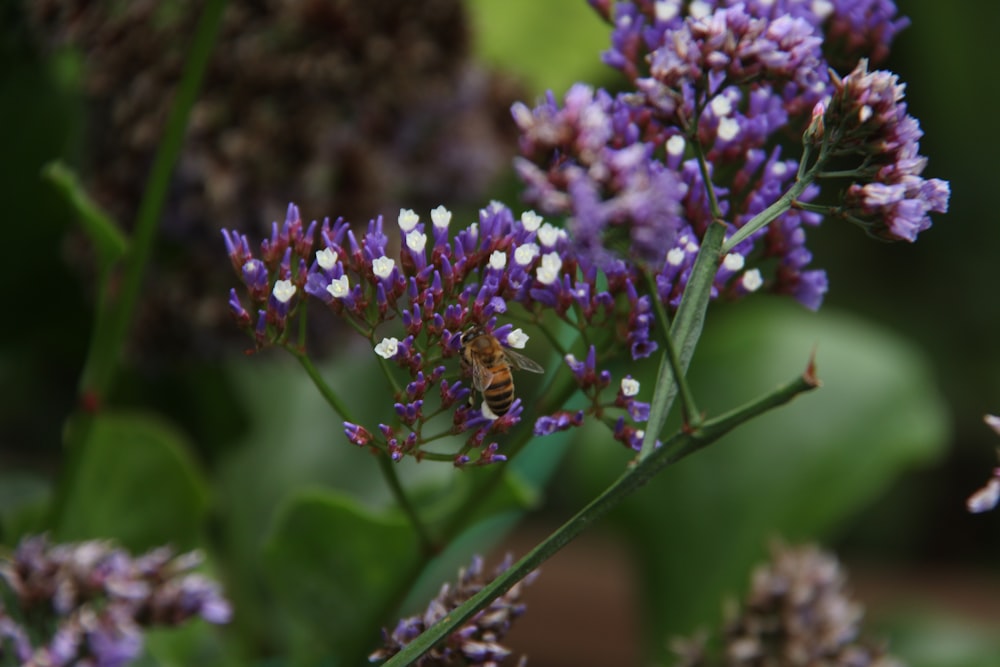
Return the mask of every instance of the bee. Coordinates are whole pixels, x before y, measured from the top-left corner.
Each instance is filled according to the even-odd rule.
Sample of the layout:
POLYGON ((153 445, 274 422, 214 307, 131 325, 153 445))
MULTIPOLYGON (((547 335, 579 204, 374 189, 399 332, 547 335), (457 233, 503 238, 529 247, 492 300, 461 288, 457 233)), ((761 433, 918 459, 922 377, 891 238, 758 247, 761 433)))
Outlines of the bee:
POLYGON ((536 373, 543 373, 544 369, 536 362, 513 350, 503 347, 498 339, 481 327, 477 326, 470 329, 463 334, 461 355, 463 371, 472 376, 473 387, 482 394, 484 401, 490 410, 498 417, 507 413, 514 400, 514 388, 511 367, 536 373))

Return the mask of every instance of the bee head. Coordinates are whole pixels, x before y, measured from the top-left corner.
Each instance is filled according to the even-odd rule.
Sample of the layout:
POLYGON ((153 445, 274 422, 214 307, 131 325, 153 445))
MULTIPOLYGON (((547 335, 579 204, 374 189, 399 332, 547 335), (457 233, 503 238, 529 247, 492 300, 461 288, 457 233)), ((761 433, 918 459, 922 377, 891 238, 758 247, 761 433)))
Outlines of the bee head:
POLYGON ((476 338, 487 334, 485 328, 480 325, 471 325, 462 335, 461 340, 463 344, 468 344, 476 338))

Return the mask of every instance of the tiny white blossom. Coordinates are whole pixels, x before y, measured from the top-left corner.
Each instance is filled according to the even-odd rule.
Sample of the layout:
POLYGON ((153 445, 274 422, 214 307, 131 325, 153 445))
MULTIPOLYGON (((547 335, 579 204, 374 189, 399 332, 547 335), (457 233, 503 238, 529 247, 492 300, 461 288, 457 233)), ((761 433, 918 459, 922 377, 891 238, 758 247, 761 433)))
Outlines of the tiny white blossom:
POLYGON ((984 415, 984 422, 991 428, 1000 436, 1000 417, 989 414, 984 415))
POLYGON ((640 441, 644 439, 645 431, 643 430, 637 430, 635 431, 635 435, 640 441))
POLYGON ((419 215, 411 209, 401 209, 398 216, 398 223, 401 230, 405 233, 412 231, 419 222, 419 215))
POLYGON ((863 105, 858 112, 859 120, 862 124, 872 117, 873 113, 872 108, 868 105, 863 105))
POLYGON ((572 366, 577 364, 578 362, 575 356, 571 353, 567 353, 564 357, 564 361, 565 361, 567 365, 572 366))
POLYGON ((282 303, 287 303, 295 293, 297 288, 290 280, 278 280, 275 284, 272 293, 277 300, 282 303))
POLYGON ((520 349, 524 348, 529 338, 520 327, 510 332, 506 338, 506 342, 511 348, 520 349))
POLYGON ((395 264, 394 260, 385 256, 374 259, 372 265, 373 271, 376 276, 383 279, 388 278, 391 274, 394 268, 395 264))
POLYGON ((506 266, 507 260, 507 254, 498 250, 491 253, 489 260, 490 267, 496 270, 501 270, 506 266))
POLYGON ((547 285, 551 284, 557 280, 559 272, 562 267, 562 260, 557 252, 551 252, 542 256, 541 260, 541 264, 536 271, 536 276, 539 282, 547 285))
POLYGON ((787 173, 788 169, 787 165, 783 162, 775 162, 772 166, 771 170, 772 174, 779 177, 783 176, 787 173))
POLYGON ((714 115, 721 118, 729 116, 732 111, 732 103, 725 95, 716 95, 710 103, 710 106, 714 115))
POLYGON ((449 210, 442 205, 440 205, 431 211, 431 219, 434 226, 439 229, 447 229, 451 220, 452 214, 449 210))
POLYGON ((717 133, 718 137, 724 141, 729 141, 735 138, 739 133, 740 127, 738 121, 732 118, 727 117, 720 120, 717 133))
POLYGON ((331 269, 336 264, 338 257, 337 252, 329 248, 325 248, 318 251, 316 255, 317 262, 322 269, 327 270, 331 269))
POLYGON ((667 252, 667 262, 672 266, 680 266, 685 260, 687 254, 684 249, 676 247, 667 252))
POLYGON ((679 9, 679 4, 677 0, 656 0, 654 7, 655 17, 658 22, 666 22, 677 16, 679 9))
POLYGON ((469 236, 473 239, 478 239, 479 226, 477 222, 474 222, 469 225, 468 230, 469 236))
POLYGON ((558 241, 560 234, 559 235, 560 229, 548 223, 544 223, 538 231, 538 238, 542 246, 549 247, 553 247, 558 241))
POLYGON ((741 279, 743 287, 749 292, 753 292, 759 289, 763 284, 763 280, 760 271, 757 269, 753 269, 746 272, 741 279))
POLYGON ((708 16, 712 12, 712 8, 710 4, 702 0, 696 0, 689 5, 688 12, 691 17, 695 19, 702 19, 708 16))
POLYGON ((811 10, 815 16, 821 20, 825 20, 835 9, 834 4, 828 0, 814 0, 811 4, 811 10))
POLYGON ((406 244, 409 249, 417 253, 423 252, 426 244, 427 239, 427 235, 417 230, 413 230, 406 234, 406 244))
POLYGON ((739 253, 728 253, 723 260, 723 267, 729 271, 736 272, 743 268, 745 264, 745 259, 743 255, 739 253))
POLYGON ((685 251, 689 253, 696 253, 700 250, 698 244, 693 241, 688 241, 685 246, 685 251))
POLYGON ((518 247, 515 251, 514 258, 517 263, 522 266, 529 266, 535 258, 539 255, 540 249, 537 244, 529 242, 518 247))
POLYGON ((399 341, 394 337, 387 337, 374 347, 375 352, 384 359, 391 359, 397 354, 399 341))
POLYGON ((327 287, 327 291, 335 298, 345 298, 349 293, 350 289, 349 280, 347 275, 344 275, 339 278, 333 279, 327 287))
POLYGON ((640 387, 640 382, 628 376, 621 380, 621 391, 624 396, 629 397, 635 396, 639 393, 640 387))
POLYGON ((686 143, 684 137, 678 134, 671 137, 666 141, 666 151, 672 156, 680 156, 684 154, 686 143))
POLYGON ((522 213, 521 220, 524 229, 529 232, 534 232, 538 230, 543 221, 542 217, 538 215, 535 211, 531 210, 522 213))

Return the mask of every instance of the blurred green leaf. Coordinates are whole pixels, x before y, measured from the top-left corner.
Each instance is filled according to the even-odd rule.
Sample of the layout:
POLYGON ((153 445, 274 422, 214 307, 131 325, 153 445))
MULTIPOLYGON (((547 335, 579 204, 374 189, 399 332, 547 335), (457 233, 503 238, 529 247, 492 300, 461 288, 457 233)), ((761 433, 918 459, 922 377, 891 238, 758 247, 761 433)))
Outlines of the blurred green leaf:
POLYGON ((996 667, 1000 653, 1000 642, 994 625, 983 619, 976 623, 971 623, 968 618, 963 619, 946 615, 939 610, 928 608, 912 609, 889 620, 886 630, 892 636, 891 653, 910 667, 996 667))
MULTIPOLYGON (((903 469, 942 453, 946 415, 923 356, 903 339, 865 322, 832 313, 811 314, 794 305, 771 301, 732 307, 711 319, 692 365, 691 382, 700 406, 711 415, 740 403, 804 371, 815 348, 821 389, 736 430, 716 445, 664 472, 650 487, 625 503, 615 517, 636 549, 644 595, 647 650, 662 653, 666 637, 717 622, 725 595, 737 595, 753 562, 763 556, 768 540, 779 536, 792 541, 821 537, 877 497, 903 469)), ((586 455, 575 457, 591 491, 606 482, 604 470, 622 467, 621 456, 605 438, 594 437, 586 455)))
POLYGON ((175 628, 158 628, 148 631, 145 636, 145 655, 132 667, 200 667, 236 667, 245 663, 223 644, 221 636, 222 630, 218 627, 201 620, 196 620, 175 628))
POLYGON ((137 551, 168 543, 179 549, 191 548, 199 543, 208 505, 208 493, 201 473, 190 454, 190 447, 182 435, 167 424, 151 416, 125 413, 104 413, 92 418, 88 435, 80 444, 80 451, 74 453, 62 516, 57 518, 56 537, 63 541, 96 538, 114 538, 130 549, 137 551))
POLYGON ((396 593, 396 583, 417 559, 417 543, 411 527, 400 518, 389 518, 371 513, 344 495, 332 491, 308 490, 299 493, 284 506, 265 548, 265 561, 274 591, 291 615, 300 639, 306 639, 312 646, 299 644, 298 650, 313 653, 329 651, 338 656, 357 655, 372 649, 377 641, 377 629, 370 624, 396 593))
POLYGON ((610 27, 581 0, 475 0, 467 4, 475 30, 474 43, 480 58, 509 72, 513 72, 531 88, 531 93, 536 95, 551 89, 559 97, 576 81, 598 81, 615 73, 601 62, 598 54, 608 47, 610 27), (558 39, 554 39, 553 26, 558 26, 558 39))
POLYGON ((13 545, 24 534, 42 532, 51 497, 51 488, 48 481, 38 476, 19 471, 0 473, 0 531, 0 540, 13 545))

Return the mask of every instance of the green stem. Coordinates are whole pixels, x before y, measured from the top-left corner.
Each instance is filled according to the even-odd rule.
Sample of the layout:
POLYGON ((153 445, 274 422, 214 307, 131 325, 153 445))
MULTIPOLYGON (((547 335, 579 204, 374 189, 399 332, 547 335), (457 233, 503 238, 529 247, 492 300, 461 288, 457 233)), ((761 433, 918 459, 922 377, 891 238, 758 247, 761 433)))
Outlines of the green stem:
POLYGON ((123 260, 121 280, 107 283, 121 286, 117 298, 112 298, 106 288, 97 313, 81 382, 81 393, 101 400, 107 394, 116 371, 135 307, 143 286, 143 275, 147 265, 169 187, 174 166, 181 152, 189 115, 197 97, 219 29, 226 0, 208 0, 199 21, 182 78, 178 86, 162 140, 158 148, 138 211, 135 230, 131 245, 123 260))
POLYGON ((801 376, 772 393, 736 410, 705 422, 698 430, 678 432, 650 456, 642 460, 525 556, 467 601, 420 635, 384 664, 384 667, 400 667, 410 664, 456 630, 478 612, 570 542, 586 528, 648 482, 663 469, 716 441, 731 430, 750 419, 787 402, 802 393, 818 386, 811 368, 801 376))
MULTIPOLYGON (((399 480, 394 463, 386 452, 380 450, 376 456, 382 473, 396 501, 412 525, 424 552, 430 554, 436 553, 437 547, 426 525, 419 515, 399 480)), ((345 421, 356 423, 335 391, 324 379, 306 353, 301 348, 285 345, 286 349, 297 359, 317 389, 337 415, 345 421)))

